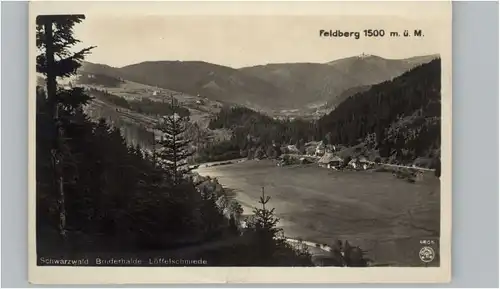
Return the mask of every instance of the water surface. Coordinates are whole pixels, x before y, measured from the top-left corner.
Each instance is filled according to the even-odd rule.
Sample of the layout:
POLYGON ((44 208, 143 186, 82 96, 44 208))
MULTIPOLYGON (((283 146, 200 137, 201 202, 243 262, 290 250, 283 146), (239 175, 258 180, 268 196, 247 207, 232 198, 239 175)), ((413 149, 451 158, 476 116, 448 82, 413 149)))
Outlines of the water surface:
POLYGON ((199 168, 197 171, 202 175, 216 177, 223 186, 236 190, 236 197, 243 206, 246 213, 250 213, 252 207, 257 206, 261 191, 261 187, 265 187, 266 195, 272 197, 268 205, 275 208, 276 213, 281 220, 280 224, 288 237, 298 238, 319 243, 331 244, 337 239, 346 240, 367 250, 370 257, 378 263, 385 263, 399 265, 422 265, 418 256, 421 239, 438 236, 440 224, 439 199, 440 201, 439 180, 430 173, 425 174, 423 180, 412 183, 394 177, 391 173, 371 172, 339 172, 318 167, 314 164, 303 166, 277 167, 271 160, 260 160, 220 166, 199 168))

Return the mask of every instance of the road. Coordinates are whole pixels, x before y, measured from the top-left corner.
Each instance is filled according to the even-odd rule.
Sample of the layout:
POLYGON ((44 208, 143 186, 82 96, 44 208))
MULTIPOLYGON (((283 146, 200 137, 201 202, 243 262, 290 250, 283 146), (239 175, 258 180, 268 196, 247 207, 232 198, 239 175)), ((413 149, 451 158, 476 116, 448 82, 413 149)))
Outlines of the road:
MULTIPOLYGON (((233 159, 225 161, 221 161, 202 163, 197 164, 195 165, 201 167, 199 168, 223 165, 233 164, 241 162, 248 160, 245 158, 241 158, 237 159, 233 159)), ((427 171, 431 172, 435 171, 434 169, 424 168, 425 167, 407 166, 394 164, 384 163, 378 163, 369 161, 367 162, 373 165, 386 166, 399 168, 403 168, 416 170, 427 171)), ((314 158, 318 160, 321 158, 317 156, 305 155, 296 155, 298 158, 304 156, 302 157, 314 158)))
POLYGON ((417 170, 428 171, 432 172, 436 170, 433 169, 425 168, 422 167, 410 166, 397 165, 393 164, 379 163, 370 162, 370 163, 380 165, 393 167, 404 168, 417 170))

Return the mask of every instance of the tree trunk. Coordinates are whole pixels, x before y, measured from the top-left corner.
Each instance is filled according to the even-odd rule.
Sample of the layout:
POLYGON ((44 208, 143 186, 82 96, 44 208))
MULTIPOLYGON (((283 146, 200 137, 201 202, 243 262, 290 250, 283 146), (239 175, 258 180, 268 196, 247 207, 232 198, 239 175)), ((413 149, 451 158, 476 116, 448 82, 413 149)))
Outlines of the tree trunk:
POLYGON ((59 116, 59 102, 57 98, 57 86, 55 70, 54 50, 53 43, 53 21, 48 18, 44 25, 45 35, 47 70, 47 91, 48 101, 52 109, 52 115, 55 125, 55 132, 56 132, 52 151, 52 155, 54 170, 54 178, 58 195, 59 223, 59 231, 62 237, 66 238, 66 221, 65 198, 63 172, 63 156, 62 152, 63 144, 62 145, 63 139, 61 122, 59 116))

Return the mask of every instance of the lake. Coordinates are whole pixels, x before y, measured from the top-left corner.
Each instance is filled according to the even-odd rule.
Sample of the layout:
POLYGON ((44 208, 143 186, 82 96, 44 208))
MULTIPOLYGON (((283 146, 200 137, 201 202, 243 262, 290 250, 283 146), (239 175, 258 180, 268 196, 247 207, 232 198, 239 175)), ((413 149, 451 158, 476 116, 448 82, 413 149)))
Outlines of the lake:
POLYGON ((356 172, 352 171, 336 171, 320 168, 316 164, 282 167, 277 167, 272 160, 252 161, 212 167, 205 167, 195 170, 202 175, 216 177, 222 185, 236 191, 236 197, 244 208, 246 214, 250 214, 252 207, 259 205, 258 201, 264 186, 266 194, 271 197, 269 206, 274 207, 286 236, 329 245, 338 239, 347 240, 353 245, 357 245, 368 252, 368 256, 379 264, 402 266, 422 266, 418 253, 421 247, 420 243, 422 239, 436 239, 440 228, 440 181, 430 173, 425 173, 422 180, 412 183, 394 177, 391 173, 367 171, 356 172))

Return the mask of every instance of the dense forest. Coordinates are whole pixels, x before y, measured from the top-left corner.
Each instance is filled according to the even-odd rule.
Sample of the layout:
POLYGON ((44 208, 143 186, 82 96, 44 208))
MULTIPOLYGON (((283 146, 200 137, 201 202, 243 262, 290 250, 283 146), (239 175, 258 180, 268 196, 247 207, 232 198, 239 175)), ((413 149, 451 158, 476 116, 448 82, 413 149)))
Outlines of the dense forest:
MULTIPOLYGON (((153 254, 157 257, 205 258, 210 266, 224 265, 259 266, 312 266, 311 255, 301 247, 296 247, 286 242, 282 231, 276 227, 278 221, 272 208, 265 207, 269 199, 262 191, 261 208, 255 208, 253 217, 247 219, 246 227, 241 227, 237 216, 242 212, 241 207, 217 181, 198 176, 189 171, 185 160, 190 154, 188 149, 189 137, 184 136, 186 117, 178 114, 165 115, 159 127, 163 134, 152 154, 146 154, 138 147, 128 147, 118 128, 110 126, 103 120, 92 122, 83 109, 91 99, 82 88, 64 89, 55 79, 74 76, 85 56, 95 47, 86 48, 76 53, 71 53, 70 48, 79 41, 73 37, 73 27, 86 18, 82 15, 37 16, 37 71, 44 75, 46 84, 37 87, 36 158, 36 220, 38 256, 50 258, 79 258, 107 254, 114 257, 129 253, 138 259, 153 254), (205 249, 183 250, 201 244, 209 247, 205 249)), ((348 248, 344 253, 332 252, 333 266, 367 266, 364 256, 348 252, 360 252, 359 248, 348 248)), ((175 112, 179 107, 171 102, 171 109, 175 112)))
MULTIPOLYGON (((392 162, 409 163, 420 157, 436 159, 440 157, 440 124, 441 114, 440 91, 441 67, 440 58, 412 69, 395 79, 372 86, 369 90, 364 89, 342 102, 335 110, 316 121, 292 120, 276 120, 261 113, 243 107, 224 108, 210 123, 210 128, 227 128, 233 130, 233 137, 220 145, 235 151, 241 150, 241 156, 250 148, 268 151, 272 144, 294 144, 300 149, 303 144, 310 141, 323 141, 329 144, 348 146, 362 145, 366 153, 373 152, 381 158, 392 162)), ((210 155, 220 149, 213 144, 204 155, 210 155)))
POLYGON ((373 86, 368 91, 357 94, 344 101, 333 111, 319 120, 316 138, 327 135, 330 143, 337 144, 354 145, 364 142, 371 148, 379 149, 382 157, 387 157, 395 155, 398 160, 407 161, 423 155, 437 158, 436 152, 440 147, 441 89, 441 60, 437 59, 415 68, 395 79, 373 86))
POLYGON ((303 120, 276 120, 266 115, 244 107, 228 107, 226 106, 209 122, 209 129, 219 129, 224 128, 232 130, 232 135, 230 139, 219 143, 208 144, 199 151, 199 160, 210 161, 215 161, 231 159, 236 156, 253 158, 254 156, 259 158, 268 157, 278 157, 281 153, 280 147, 285 144, 295 144, 299 149, 303 150, 305 143, 314 139, 314 135, 310 132, 315 132, 315 123, 303 120))

